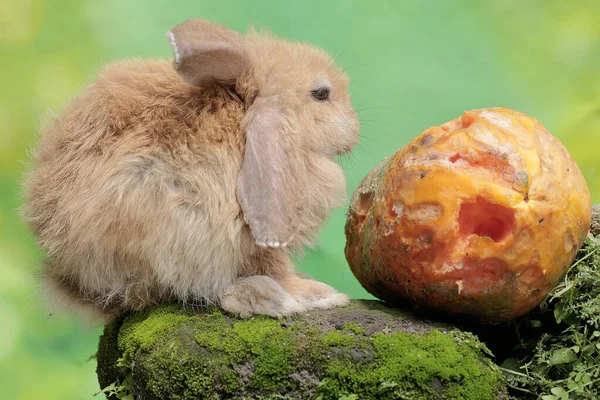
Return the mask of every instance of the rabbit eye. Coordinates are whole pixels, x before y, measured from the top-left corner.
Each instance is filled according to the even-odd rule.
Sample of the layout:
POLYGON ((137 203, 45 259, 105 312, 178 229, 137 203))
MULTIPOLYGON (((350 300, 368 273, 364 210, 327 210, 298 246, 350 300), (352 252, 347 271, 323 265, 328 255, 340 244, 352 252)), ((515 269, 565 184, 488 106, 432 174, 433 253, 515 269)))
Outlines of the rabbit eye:
POLYGON ((321 88, 314 90, 311 92, 314 99, 318 100, 319 101, 324 101, 328 99, 329 97, 330 90, 329 89, 325 87, 321 87, 321 88))

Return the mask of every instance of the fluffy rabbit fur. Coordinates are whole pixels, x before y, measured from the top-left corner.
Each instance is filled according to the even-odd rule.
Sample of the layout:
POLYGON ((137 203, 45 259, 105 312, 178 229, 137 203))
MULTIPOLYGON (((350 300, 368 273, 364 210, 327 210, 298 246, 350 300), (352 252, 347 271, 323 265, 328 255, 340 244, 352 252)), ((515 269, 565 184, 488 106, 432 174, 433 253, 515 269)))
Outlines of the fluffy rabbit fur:
POLYGON ((347 91, 348 80, 323 51, 304 44, 290 42, 254 32, 243 35, 207 21, 191 19, 173 28, 168 34, 176 61, 130 61, 111 64, 43 130, 30 172, 25 178, 24 216, 48 256, 44 277, 54 297, 69 305, 96 310, 109 317, 125 310, 140 310, 165 300, 214 304, 243 317, 258 314, 278 316, 347 304, 348 298, 327 285, 296 274, 289 253, 311 243, 325 217, 345 198, 345 178, 334 156, 351 151, 357 140, 359 124, 347 91))

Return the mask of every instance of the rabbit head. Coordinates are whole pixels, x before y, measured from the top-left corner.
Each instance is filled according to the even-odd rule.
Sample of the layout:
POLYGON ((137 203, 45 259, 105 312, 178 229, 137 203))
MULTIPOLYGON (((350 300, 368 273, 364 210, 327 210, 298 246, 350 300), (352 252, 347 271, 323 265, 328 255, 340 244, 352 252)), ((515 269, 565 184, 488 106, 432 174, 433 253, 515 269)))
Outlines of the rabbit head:
POLYGON ((239 126, 245 133, 245 146, 237 183, 237 194, 245 219, 257 244, 264 247, 299 246, 309 244, 329 210, 340 205, 345 198, 345 181, 342 168, 335 162, 336 156, 351 151, 358 139, 359 122, 351 103, 347 88, 349 80, 325 52, 309 45, 277 39, 271 35, 252 31, 244 35, 204 20, 191 19, 173 28, 168 34, 175 56, 174 67, 187 83, 197 86, 217 83, 229 88, 232 94, 243 102, 246 112, 239 126))

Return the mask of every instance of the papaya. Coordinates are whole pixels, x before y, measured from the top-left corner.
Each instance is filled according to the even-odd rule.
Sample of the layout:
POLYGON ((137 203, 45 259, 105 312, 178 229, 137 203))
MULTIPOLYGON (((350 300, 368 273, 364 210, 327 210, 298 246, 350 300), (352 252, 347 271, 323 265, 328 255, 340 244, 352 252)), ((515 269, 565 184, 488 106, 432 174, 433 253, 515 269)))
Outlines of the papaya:
POLYGON ((420 307, 453 315, 471 316, 490 322, 506 321, 521 316, 537 306, 566 273, 587 236, 591 220, 591 195, 582 173, 563 144, 532 117, 508 108, 488 108, 468 111, 456 119, 428 129, 378 165, 365 177, 354 192, 347 214, 345 256, 353 273, 365 289, 380 299, 390 302, 410 302, 420 307))

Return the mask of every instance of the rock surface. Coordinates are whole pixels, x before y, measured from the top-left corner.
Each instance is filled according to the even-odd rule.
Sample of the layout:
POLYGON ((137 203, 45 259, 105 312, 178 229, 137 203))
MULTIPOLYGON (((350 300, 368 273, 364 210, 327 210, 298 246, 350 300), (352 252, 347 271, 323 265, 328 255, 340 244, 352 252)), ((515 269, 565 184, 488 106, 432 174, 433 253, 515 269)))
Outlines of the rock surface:
POLYGON ((389 308, 377 301, 355 300, 347 307, 278 319, 259 317, 246 320, 235 319, 216 308, 183 309, 177 305, 163 305, 148 311, 121 317, 106 326, 99 345, 97 371, 100 384, 109 397, 132 399, 285 399, 490 399, 505 398, 504 382, 501 373, 486 354, 487 349, 472 335, 444 324, 427 321, 405 310, 389 308))
POLYGON ((600 235, 600 204, 594 204, 592 208, 592 220, 590 230, 592 234, 592 235, 596 236, 600 235))

